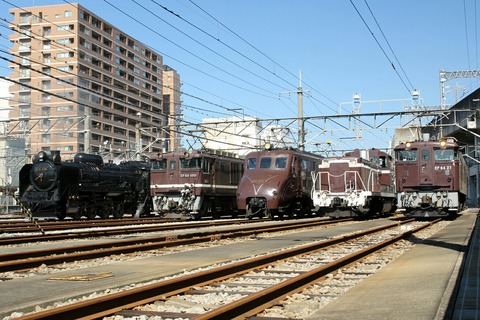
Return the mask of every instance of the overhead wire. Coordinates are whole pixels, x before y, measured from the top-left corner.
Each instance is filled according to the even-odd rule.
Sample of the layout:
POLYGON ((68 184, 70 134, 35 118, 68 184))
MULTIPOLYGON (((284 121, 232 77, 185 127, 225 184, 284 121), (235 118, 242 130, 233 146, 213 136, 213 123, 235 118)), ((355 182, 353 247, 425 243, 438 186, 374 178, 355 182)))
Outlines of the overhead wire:
MULTIPOLYGON (((56 44, 56 41, 49 38, 47 38, 42 35, 31 32, 33 34, 39 38, 43 38, 46 40, 53 41, 54 44, 56 44)), ((76 48, 68 47, 65 45, 57 45, 62 48, 67 48, 71 49, 76 52, 79 53, 77 49, 76 48)), ((211 105, 215 105, 215 104, 205 100, 206 99, 200 99, 198 100, 203 100, 203 102, 210 103, 211 105)), ((103 45, 98 45, 104 50, 109 50, 109 49, 102 46, 103 45)), ((230 108, 218 105, 217 106, 225 109, 227 110, 230 108)), ((14 30, 16 31, 20 33, 21 33, 21 30, 19 26, 16 26, 20 29, 18 30, 14 30)), ((47 21, 53 24, 58 26, 59 25, 53 22, 49 21, 47 21)), ((34 36, 28 35, 31 39, 35 38, 34 36)), ((8 2, 9 1, 2 0, 3 1, 12 5, 14 5, 8 2)), ((242 88, 237 86, 238 88, 247 90, 249 89, 242 88)), ((220 81, 224 81, 222 79, 216 78, 220 81)), ((182 91, 183 94, 188 95, 187 93, 183 92, 182 91)), ((16 7, 20 9, 26 11, 22 8, 16 7)), ((69 30, 70 33, 74 34, 74 33, 69 30)), ((6 19, 1 19, 3 20, 7 22, 6 19)), ((10 28, 6 27, 4 28, 6 28, 10 30, 10 28)), ((56 60, 55 56, 52 58, 56 60)), ((199 71, 203 73, 201 70, 197 70, 199 71)), ((148 82, 152 82, 149 79, 148 82)), ((237 85, 231 84, 235 86, 237 85)), ((156 49, 151 49, 154 50, 156 49)))
MULTIPOLYGON (((219 105, 217 107, 221 107, 224 108, 225 110, 228 110, 228 108, 219 105)), ((165 55, 165 56, 168 56, 168 55, 165 55)), ((202 101, 202 102, 205 102, 205 101, 202 101)), ((284 103, 283 100, 282 103, 284 103)), ((158 50, 156 50, 158 52, 158 50)), ((210 110, 208 110, 209 112, 210 110)), ((193 3, 193 2, 191 1, 193 3)), ((293 112, 292 110, 291 110, 293 112)), ((242 38, 243 39, 243 38, 242 38)), ((248 42, 247 43, 248 43, 248 42)), ((255 47, 256 48, 256 47, 255 47)), ((164 54, 163 54, 164 55, 164 54)), ((272 60, 273 61, 273 60, 272 60)), ((279 65, 280 66, 280 65, 279 65)), ((292 75, 293 75, 293 74, 292 75)), ((206 99, 205 99, 206 100, 206 99)), ((333 109, 332 109, 333 110, 333 109)))
POLYGON ((370 7, 367 1, 368 0, 364 0, 365 3, 375 22, 382 35, 390 50, 396 61, 398 66, 399 66, 408 82, 409 83, 411 88, 415 87, 410 80, 403 67, 396 55, 395 52, 391 46, 383 30, 370 7))
MULTIPOLYGON (((196 25, 185 19, 179 14, 174 12, 166 7, 160 4, 154 0, 150 0, 154 3, 170 14, 176 17, 198 30, 219 43, 220 43, 254 64, 286 83, 290 86, 293 86, 290 82, 280 76, 241 52, 225 42, 219 38, 214 36, 196 25)), ((258 52, 271 61, 280 66, 280 65, 273 60, 247 41, 225 25, 219 21, 196 4, 192 1, 189 1, 193 4, 203 12, 213 19, 242 40, 258 52)), ((287 72, 289 70, 283 69, 287 72)), ((290 71, 289 73, 293 75, 290 71)))
MULTIPOLYGON (((252 75, 258 78, 275 86, 279 86, 271 81, 250 70, 249 70, 238 63, 226 57, 218 52, 214 50, 210 47, 199 41, 192 36, 189 35, 164 19, 162 18, 151 10, 149 10, 144 6, 135 0, 130 0, 139 6, 143 9, 151 14, 161 21, 182 34, 202 47, 232 64, 252 75)), ((163 8, 164 7, 159 4, 152 0, 155 3, 163 8)), ((110 4, 107 0, 103 0, 106 2, 110 4)), ((185 21, 182 17, 181 20, 185 21)), ((176 16, 180 16, 175 14, 174 14, 176 16)), ((219 42, 222 43, 224 42, 219 42)))
MULTIPOLYGON (((271 58, 262 51, 248 41, 211 14, 204 9, 198 5, 192 0, 189 0, 192 4, 203 12, 209 17, 226 29, 245 43, 265 57, 272 62, 277 66, 278 66, 289 74, 296 78, 297 80, 301 80, 298 76, 291 72, 282 65, 271 58)), ((326 99, 331 102, 335 105, 337 105, 337 103, 323 93, 318 90, 313 86, 310 86, 313 90, 326 99)), ((317 100, 328 108, 337 112, 333 109, 317 99, 317 100)), ((319 108, 315 106, 320 113, 322 113, 319 108)), ((295 114, 295 111, 290 109, 291 112, 295 114)), ((176 14, 172 11, 169 11, 172 14, 176 14)), ((168 8, 163 9, 168 11, 168 8)), ((181 18, 180 16, 177 17, 181 18)))
MULTIPOLYGON (((238 80, 258 89, 274 95, 275 93, 271 92, 248 81, 239 77, 236 75, 219 67, 215 64, 201 57, 190 50, 187 49, 162 35, 155 29, 136 18, 131 15, 108 1, 108 0, 103 1, 108 4, 118 11, 125 15, 131 19, 154 33, 173 45, 179 48, 188 53, 194 57, 205 63, 211 67, 223 72, 228 75, 238 80)), ((68 3, 70 3, 66 0, 63 0, 68 3)))
POLYGON ((353 2, 352 0, 349 0, 351 4, 366 27, 386 58, 394 71, 407 90, 409 94, 411 94, 411 90, 415 88, 410 88, 408 87, 404 80, 399 73, 395 65, 389 57, 385 50, 375 35, 363 16, 360 12, 357 7, 353 2))

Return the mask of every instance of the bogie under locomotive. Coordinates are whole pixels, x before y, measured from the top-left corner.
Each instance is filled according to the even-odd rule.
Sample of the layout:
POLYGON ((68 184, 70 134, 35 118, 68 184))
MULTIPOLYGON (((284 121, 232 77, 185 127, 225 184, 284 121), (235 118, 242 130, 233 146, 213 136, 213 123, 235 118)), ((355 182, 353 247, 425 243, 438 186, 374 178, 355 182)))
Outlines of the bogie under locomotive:
POLYGON ((396 208, 395 203, 396 202, 393 173, 393 158, 386 153, 377 149, 363 150, 357 150, 345 154, 343 157, 330 157, 322 159, 317 172, 312 172, 314 184, 312 188, 312 198, 315 206, 328 217, 360 217, 376 215, 387 215, 394 212, 396 208))
POLYGON ((153 211, 164 217, 186 219, 198 219, 206 216, 215 218, 225 214, 235 217, 238 213, 236 201, 236 190, 243 171, 243 160, 235 157, 221 155, 209 152, 194 151, 190 152, 177 152, 150 155, 151 171, 151 195, 153 202, 153 211))
POLYGON ((310 191, 312 186, 312 179, 310 173, 318 166, 321 156, 291 149, 271 149, 268 144, 265 150, 252 152, 246 156, 244 174, 239 184, 237 192, 237 204, 240 211, 245 212, 247 218, 260 217, 270 218, 287 216, 287 217, 311 215, 313 207, 310 191))
POLYGON ((33 163, 24 165, 20 172, 19 190, 20 200, 25 207, 29 208, 34 217, 55 217, 61 220, 67 217, 78 219, 85 217, 92 219, 97 215, 103 218, 113 217, 120 218, 125 214, 139 216, 150 211, 151 204, 149 200, 149 163, 134 161, 124 162, 118 165, 111 163, 104 164, 101 156, 81 153, 76 154, 73 161, 61 161, 60 151, 52 151, 50 157, 45 151, 40 151, 33 159, 33 163))
POLYGON ((396 188, 399 208, 406 216, 421 217, 441 217, 452 216, 463 210, 466 201, 468 180, 467 168, 458 144, 451 137, 437 141, 420 141, 403 143, 395 147, 396 188))

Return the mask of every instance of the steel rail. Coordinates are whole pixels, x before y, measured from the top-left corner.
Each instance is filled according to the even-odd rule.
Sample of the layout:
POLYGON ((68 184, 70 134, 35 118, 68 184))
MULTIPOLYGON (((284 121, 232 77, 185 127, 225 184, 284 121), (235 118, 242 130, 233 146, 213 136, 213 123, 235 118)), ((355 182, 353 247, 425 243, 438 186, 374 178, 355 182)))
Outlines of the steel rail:
MULTIPOLYGON (((95 298, 52 309, 25 315, 17 319, 22 320, 45 319, 97 319, 114 314, 123 310, 146 304, 188 291, 191 287, 205 285, 223 280, 270 264, 283 259, 312 252, 350 240, 398 226, 412 221, 413 219, 401 221, 344 236, 289 249, 257 257, 192 274, 172 279, 95 298)), ((232 319, 231 315, 224 316, 220 319, 232 319)))
POLYGON ((442 220, 443 219, 437 219, 426 224, 404 232, 403 233, 354 253, 302 274, 245 297, 233 302, 222 306, 211 311, 192 318, 192 320, 223 319, 244 319, 247 317, 254 316, 268 308, 273 306, 289 295, 300 292, 304 289, 318 282, 319 278, 323 277, 330 273, 350 265, 390 245, 408 237, 414 233, 424 229, 442 220))
POLYGON ((143 226, 139 226, 128 228, 81 231, 69 231, 65 233, 44 235, 30 235, 7 237, 0 237, 0 246, 44 241, 54 241, 72 239, 96 237, 101 237, 117 235, 124 235, 128 233, 151 232, 155 232, 176 230, 212 226, 216 226, 236 224, 247 224, 260 222, 266 220, 242 220, 240 221, 214 221, 190 223, 179 223, 172 226, 172 224, 166 225, 143 226))
POLYGON ((38 267, 44 264, 49 265, 75 261, 82 259, 92 259, 117 254, 123 254, 191 244, 208 242, 222 239, 243 237, 265 232, 276 232, 336 223, 340 220, 329 220, 307 221, 302 220, 285 225, 252 226, 236 228, 222 231, 216 230, 164 236, 113 241, 95 244, 90 244, 58 248, 53 248, 12 253, 0 255, 0 272, 12 271, 38 267))

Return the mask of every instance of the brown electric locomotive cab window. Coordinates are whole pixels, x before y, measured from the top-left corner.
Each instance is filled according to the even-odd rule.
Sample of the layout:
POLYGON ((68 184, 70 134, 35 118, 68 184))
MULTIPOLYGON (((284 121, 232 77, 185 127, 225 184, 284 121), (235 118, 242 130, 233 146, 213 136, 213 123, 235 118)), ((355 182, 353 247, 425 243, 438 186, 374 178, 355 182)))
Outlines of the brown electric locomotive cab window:
POLYGON ((385 156, 380 156, 378 160, 378 165, 379 163, 380 167, 385 168, 387 167, 387 161, 385 156))
POLYGON ((256 158, 249 158, 247 161, 247 170, 251 170, 256 168, 256 164, 257 160, 256 158))
POLYGON ((200 169, 201 167, 201 160, 200 158, 196 158, 190 159, 181 158, 180 161, 180 168, 183 169, 200 169))
POLYGON ((422 152, 422 160, 426 161, 430 160, 430 150, 426 149, 423 149, 422 152))
POLYGON ((418 155, 417 157, 418 151, 417 149, 413 149, 411 150, 397 150, 395 156, 397 161, 417 161, 418 155))
POLYGON ((285 169, 287 165, 287 157, 277 157, 275 160, 275 166, 274 164, 275 169, 285 169))
POLYGON ((271 167, 272 159, 271 157, 264 157, 260 159, 260 168, 263 169, 269 169, 271 167))
POLYGON ((154 170, 166 170, 167 168, 167 159, 163 159, 159 160, 155 160, 151 162, 151 169, 154 170))
POLYGON ((208 159, 202 159, 202 164, 201 162, 202 170, 205 173, 209 173, 210 171, 210 160, 208 159))
POLYGON ((170 160, 170 170, 176 170, 177 166, 177 161, 175 160, 170 160))
POLYGON ((435 149, 434 152, 434 159, 437 160, 454 160, 454 150, 452 149, 435 149))

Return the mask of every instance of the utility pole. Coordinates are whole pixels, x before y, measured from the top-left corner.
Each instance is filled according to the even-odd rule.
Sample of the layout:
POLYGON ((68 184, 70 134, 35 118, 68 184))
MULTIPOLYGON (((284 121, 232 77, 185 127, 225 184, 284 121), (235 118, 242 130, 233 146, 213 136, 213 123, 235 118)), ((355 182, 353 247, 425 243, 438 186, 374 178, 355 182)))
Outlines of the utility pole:
POLYGON ((91 108, 89 107, 85 107, 84 110, 85 115, 84 128, 84 150, 82 150, 86 153, 91 153, 90 146, 91 148, 91 108))
MULTIPOLYGON (((302 86, 302 80, 301 69, 299 72, 300 79, 299 80, 299 86, 296 91, 297 95, 297 105, 298 111, 297 109, 298 117, 298 149, 302 151, 304 150, 305 146, 305 130, 304 126, 303 107, 303 96, 304 92, 302 86)), ((286 93, 291 94, 292 92, 290 91, 288 92, 283 92, 286 93)), ((282 94, 281 92, 280 95, 282 94)))
POLYGON ((137 161, 141 161, 142 144, 141 137, 141 123, 139 122, 137 122, 135 126, 136 130, 136 159, 137 161))
POLYGON ((297 94, 298 114, 298 147, 300 151, 304 151, 305 145, 305 132, 304 128, 303 109, 303 95, 302 80, 301 69, 300 71, 300 75, 299 86, 297 90, 297 94))

